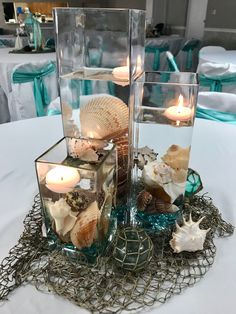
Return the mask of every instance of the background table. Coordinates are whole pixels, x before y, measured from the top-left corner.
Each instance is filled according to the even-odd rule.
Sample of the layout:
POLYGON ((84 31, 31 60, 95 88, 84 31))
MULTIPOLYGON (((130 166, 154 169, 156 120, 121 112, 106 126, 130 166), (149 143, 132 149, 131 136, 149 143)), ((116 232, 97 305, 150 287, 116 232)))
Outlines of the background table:
MULTIPOLYGON (((22 221, 32 204, 33 198, 38 191, 33 160, 62 137, 62 127, 60 115, 26 120, 0 125, 0 141, 1 145, 0 162, 1 167, 0 176, 0 211, 1 215, 0 224, 0 259, 7 255, 8 251, 16 242, 23 229, 22 221)), ((196 119, 196 123, 193 138, 190 166, 200 172, 205 189, 214 200, 215 205, 220 208, 224 218, 235 225, 236 221, 236 208, 235 185, 236 163, 235 164, 236 148, 235 142, 236 132, 236 126, 196 119)), ((224 239, 216 239, 217 251, 215 263, 203 279, 193 287, 186 290, 179 296, 175 296, 163 305, 156 305, 147 309, 145 313, 167 314, 171 313, 180 314, 220 314, 224 313, 235 314, 236 268, 236 236, 224 239)), ((0 313, 7 314, 23 313, 28 314, 45 313, 56 314, 61 313, 80 314, 89 312, 57 296, 38 292, 33 286, 28 285, 19 288, 9 296, 9 301, 0 306, 0 313)))
MULTIPOLYGON (((16 37, 17 36, 11 35, 0 35, 0 48, 2 44, 3 45, 6 47, 15 47, 16 37)), ((28 37, 24 36, 26 37, 21 37, 22 42, 24 46, 28 45, 28 37)))
POLYGON ((235 65, 236 65, 236 50, 225 50, 227 51, 213 52, 206 52, 199 55, 199 65, 206 62, 212 62, 220 64, 231 63, 235 65))

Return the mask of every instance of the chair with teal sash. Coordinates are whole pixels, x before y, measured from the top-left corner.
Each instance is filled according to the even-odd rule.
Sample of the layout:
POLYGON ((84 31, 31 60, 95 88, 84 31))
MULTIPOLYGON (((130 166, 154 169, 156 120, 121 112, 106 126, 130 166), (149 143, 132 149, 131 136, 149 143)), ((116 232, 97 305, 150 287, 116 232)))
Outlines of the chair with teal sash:
POLYGON ((167 51, 166 54, 168 65, 170 73, 171 72, 179 72, 179 69, 177 64, 173 55, 170 51, 167 51))
POLYGON ((183 52, 185 56, 185 60, 182 64, 181 70, 184 71, 193 71, 193 67, 194 61, 193 63, 194 54, 194 50, 195 50, 199 47, 200 43, 200 40, 196 39, 190 39, 192 40, 187 40, 182 48, 180 52, 181 53, 183 52))
POLYGON ((58 96, 58 88, 57 81, 56 66, 54 62, 46 61, 48 62, 40 62, 35 64, 31 63, 27 63, 18 65, 13 69, 11 77, 11 99, 9 107, 11 117, 11 121, 16 120, 45 116, 47 112, 47 108, 50 102, 58 96))
POLYGON ((146 63, 150 62, 149 61, 149 59, 148 55, 151 54, 153 55, 153 59, 152 68, 153 71, 158 71, 160 68, 160 62, 161 54, 169 50, 169 46, 166 42, 164 45, 160 46, 146 46, 145 49, 145 53, 146 55, 145 60, 146 58, 145 63, 148 65, 146 66, 147 68, 151 65, 146 63))
POLYGON ((200 89, 202 91, 208 90, 214 92, 219 92, 236 93, 236 66, 232 64, 220 64, 207 62, 202 64, 198 67, 198 75, 199 79, 200 89))
POLYGON ((236 95, 227 93, 209 92, 200 92, 198 96, 198 103, 196 113, 196 117, 199 118, 206 119, 214 121, 236 124, 236 95))

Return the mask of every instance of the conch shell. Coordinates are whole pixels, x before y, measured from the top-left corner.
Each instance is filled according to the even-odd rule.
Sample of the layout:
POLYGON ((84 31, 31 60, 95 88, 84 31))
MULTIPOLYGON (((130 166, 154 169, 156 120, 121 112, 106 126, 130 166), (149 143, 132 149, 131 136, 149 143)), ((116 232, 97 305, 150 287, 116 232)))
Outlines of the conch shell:
POLYGON ((77 213, 73 212, 72 212, 71 208, 67 203, 64 198, 60 198, 59 200, 54 203, 52 202, 48 202, 47 205, 49 212, 51 216, 55 222, 55 230, 58 234, 63 236, 72 229, 76 221, 77 217, 76 218, 77 213))
POLYGON ((128 107, 123 101, 116 97, 108 95, 103 97, 96 97, 91 100, 85 105, 80 108, 80 118, 81 130, 82 136, 91 138, 100 139, 111 139, 120 136, 124 134, 128 131, 128 107))
POLYGON ((162 161, 172 168, 175 169, 183 169, 187 170, 188 169, 189 155, 190 151, 190 147, 184 148, 181 147, 177 145, 171 145, 167 151, 167 153, 162 157, 162 161))
POLYGON ((205 241, 206 235, 209 232, 210 228, 206 230, 199 229, 199 225, 204 218, 205 217, 203 217, 196 222, 192 221, 191 213, 187 222, 184 218, 184 223, 182 227, 180 227, 176 222, 176 232, 172 232, 172 238, 170 241, 170 245, 174 251, 175 253, 179 253, 183 251, 185 251, 194 252, 199 250, 203 250, 203 245, 205 241))
POLYGON ((97 237, 97 225, 100 218, 100 213, 97 202, 95 200, 94 202, 90 204, 86 210, 80 213, 76 222, 73 228, 70 233, 71 242, 79 249, 87 247, 90 247, 94 241, 97 237))

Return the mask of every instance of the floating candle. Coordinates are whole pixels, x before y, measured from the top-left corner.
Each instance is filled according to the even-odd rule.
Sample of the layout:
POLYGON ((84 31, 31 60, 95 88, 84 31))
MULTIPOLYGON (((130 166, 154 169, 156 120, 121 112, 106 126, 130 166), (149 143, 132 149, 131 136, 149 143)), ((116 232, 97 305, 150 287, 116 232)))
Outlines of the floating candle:
POLYGON ((127 58, 127 65, 125 66, 118 67, 114 68, 112 72, 113 76, 117 79, 124 80, 129 80, 129 58, 127 58))
POLYGON ((169 107, 165 110, 164 114, 167 118, 177 122, 177 125, 179 125, 180 121, 187 121, 191 119, 192 115, 192 110, 189 108, 184 106, 183 103, 183 97, 184 96, 180 95, 178 101, 178 105, 169 107))
POLYGON ((57 193, 66 193, 72 191, 76 185, 77 185, 80 180, 80 176, 78 170, 70 167, 62 166, 57 166, 49 171, 46 176, 46 187, 50 190, 57 193))

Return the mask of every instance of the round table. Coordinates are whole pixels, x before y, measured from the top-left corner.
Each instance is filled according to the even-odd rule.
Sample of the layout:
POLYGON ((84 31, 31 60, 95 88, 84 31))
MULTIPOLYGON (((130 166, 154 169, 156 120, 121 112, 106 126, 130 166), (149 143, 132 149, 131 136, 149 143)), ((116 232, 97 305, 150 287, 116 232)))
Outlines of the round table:
MULTIPOLYGON (((8 250, 16 243, 23 229, 22 221, 32 204, 34 195, 38 192, 37 183, 34 166, 34 160, 63 136, 60 116, 47 117, 24 120, 0 125, 0 137, 1 147, 0 162, 1 166, 0 179, 0 189, 1 193, 0 208, 1 217, 0 224, 0 260, 8 254, 8 250)), ((219 207, 225 220, 235 225, 236 221, 235 176, 236 170, 236 165, 235 161, 236 151, 235 139, 236 135, 236 126, 206 120, 196 119, 192 144, 190 166, 201 174, 204 188, 214 200, 215 205, 219 207)), ((215 263, 203 279, 191 288, 186 289, 180 296, 175 296, 164 305, 156 304, 152 307, 145 310, 149 313, 167 314, 171 313, 180 314, 220 314, 224 313, 235 314, 236 268, 236 235, 225 239, 216 239, 217 252, 215 263)), ((19 288, 8 296, 9 300, 2 304, 0 312, 5 314, 20 313, 28 314, 43 313, 55 314, 60 313, 81 314, 89 312, 53 294, 43 294, 30 285, 19 288)))

